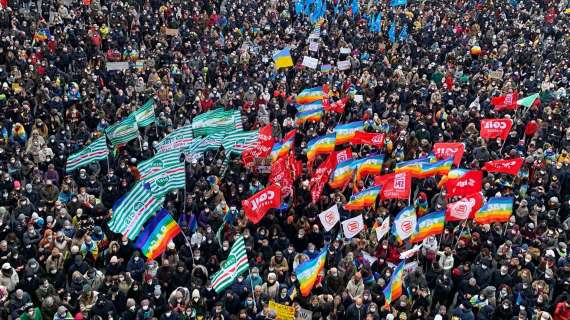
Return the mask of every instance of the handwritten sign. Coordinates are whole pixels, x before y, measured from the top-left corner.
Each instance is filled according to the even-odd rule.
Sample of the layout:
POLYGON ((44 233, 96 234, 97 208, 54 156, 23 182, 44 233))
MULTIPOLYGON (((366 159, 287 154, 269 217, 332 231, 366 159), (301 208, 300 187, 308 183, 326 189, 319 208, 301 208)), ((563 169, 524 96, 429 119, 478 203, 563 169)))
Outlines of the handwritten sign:
POLYGON ((270 301, 269 304, 269 309, 275 311, 276 315, 276 320, 294 320, 295 316, 295 308, 290 306, 288 306, 274 302, 275 301, 270 301))
POLYGON ((345 60, 343 61, 339 61, 337 62, 337 66, 338 70, 346 70, 350 69, 351 65, 350 61, 349 60, 345 60))
POLYGON ((343 54, 350 54, 351 52, 350 48, 348 48, 342 47, 344 48, 340 48, 340 53, 343 54))
POLYGON ((166 36, 178 36, 178 29, 166 28, 165 29, 164 27, 163 32, 166 36))
POLYGON ((317 52, 319 47, 319 43, 317 42, 311 42, 309 45, 309 50, 315 52, 317 52))
POLYGON ((310 320, 312 319, 313 311, 308 310, 301 308, 297 313, 297 320, 310 320))
POLYGON ((493 79, 500 80, 503 78, 503 74, 504 74, 503 70, 495 70, 497 71, 493 71, 489 72, 489 78, 493 79))
POLYGON ((126 62, 108 62, 106 63, 106 67, 107 71, 120 71, 124 70, 129 69, 129 62, 128 62, 124 61, 126 62))
POLYGON ((312 69, 317 69, 318 63, 318 59, 307 56, 304 56, 303 59, 302 65, 312 69))

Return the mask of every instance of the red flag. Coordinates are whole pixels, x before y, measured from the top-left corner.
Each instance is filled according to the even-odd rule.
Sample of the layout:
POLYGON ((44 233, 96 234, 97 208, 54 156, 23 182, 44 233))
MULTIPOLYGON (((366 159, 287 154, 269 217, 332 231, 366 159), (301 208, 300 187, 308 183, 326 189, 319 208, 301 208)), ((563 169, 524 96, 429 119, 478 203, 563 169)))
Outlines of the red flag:
POLYGON ((402 172, 400 173, 393 173, 381 176, 377 176, 375 179, 375 185, 382 185, 381 196, 382 199, 408 199, 410 195, 411 186, 412 178, 411 173, 407 172, 402 172))
POLYGON ((485 119, 481 120, 481 125, 480 136, 485 139, 493 139, 499 137, 504 140, 507 138, 512 126, 512 119, 503 118, 501 119, 485 119))
POLYGON ((454 163, 456 166, 460 165, 464 151, 465 151, 465 147, 463 143, 435 143, 433 147, 433 151, 437 159, 443 160, 452 157, 454 158, 454 163))
POLYGON ((351 139, 351 143, 356 144, 367 144, 372 145, 377 148, 381 148, 384 146, 385 138, 385 134, 383 133, 370 133, 362 131, 356 131, 355 136, 351 139))
POLYGON ((281 157, 276 161, 272 163, 271 173, 269 177, 269 183, 280 186, 282 191, 283 196, 287 196, 292 194, 293 190, 293 170, 290 169, 289 164, 290 154, 286 155, 288 156, 281 157))
POLYGON ((325 185, 329 179, 330 176, 335 169, 337 164, 335 154, 330 154, 326 161, 321 164, 317 169, 314 175, 311 179, 310 183, 311 189, 312 202, 316 203, 320 197, 325 185))
POLYGON ((514 175, 518 174, 519 171, 523 163, 523 157, 519 158, 503 160, 499 160, 491 161, 485 163, 483 169, 489 172, 494 172, 510 174, 514 175))
POLYGON ((481 192, 477 192, 471 195, 470 195, 463 198, 458 201, 451 203, 447 205, 445 221, 459 221, 468 219, 473 218, 475 213, 482 207, 483 203, 483 198, 481 192))
POLYGON ((343 97, 343 98, 339 100, 332 103, 332 104, 326 99, 324 100, 323 107, 325 111, 329 112, 344 113, 344 109, 349 99, 349 97, 343 97))
POLYGON ((473 170, 468 172, 458 179, 451 179, 447 180, 446 185, 447 193, 447 197, 450 198, 454 196, 464 196, 476 193, 481 191, 483 175, 482 171, 478 170, 473 170))
POLYGON ((347 148, 345 149, 340 151, 336 151, 335 154, 336 158, 336 162, 337 164, 350 159, 352 158, 352 152, 351 148, 347 148))
POLYGON ((251 197, 247 199, 242 201, 242 206, 247 217, 256 225, 265 215, 269 209, 274 208, 278 208, 281 204, 281 188, 276 185, 270 185, 263 190, 257 193, 251 197))
POLYGON ((0 0, 0 8, 5 9, 8 7, 8 0, 0 0))
POLYGON ((246 167, 251 166, 255 158, 264 158, 270 155, 274 142, 272 135, 272 128, 271 124, 269 124, 259 129, 259 133, 258 140, 255 146, 247 149, 242 152, 242 161, 246 167))
POLYGON ((515 92, 514 93, 510 93, 504 96, 493 97, 491 100, 491 104, 494 106, 496 111, 509 110, 514 110, 518 108, 517 102, 518 98, 518 94, 519 93, 515 92))

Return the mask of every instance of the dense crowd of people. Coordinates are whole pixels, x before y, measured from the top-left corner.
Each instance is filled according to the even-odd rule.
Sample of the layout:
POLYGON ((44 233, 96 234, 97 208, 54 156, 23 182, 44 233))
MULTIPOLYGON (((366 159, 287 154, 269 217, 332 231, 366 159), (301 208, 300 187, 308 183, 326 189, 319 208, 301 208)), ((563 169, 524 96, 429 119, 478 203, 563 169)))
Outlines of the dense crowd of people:
MULTIPOLYGON (((0 140, 0 319, 30 319, 275 319, 276 313, 268 308, 269 300, 312 311, 312 319, 570 319, 570 259, 567 255, 570 197, 570 130, 568 100, 570 25, 568 0, 457 1, 410 1, 404 6, 391 6, 389 1, 360 1, 355 15, 353 1, 329 1, 320 34, 318 51, 310 51, 308 38, 315 26, 306 15, 295 12, 296 1, 205 1, 8 0, 0 5, 0 121, 2 136, 0 140), (318 203, 312 204, 306 156, 307 141, 330 132, 338 124, 364 119, 366 131, 386 133, 384 172, 391 172, 396 162, 425 156, 436 142, 462 141, 467 146, 460 167, 477 169, 490 160, 525 157, 519 175, 485 173, 482 194, 488 198, 498 194, 515 196, 515 209, 509 223, 486 225, 448 223, 443 235, 426 239, 418 255, 409 260, 419 264, 404 277, 404 295, 385 307, 383 291, 402 252, 410 248, 389 236, 379 242, 371 231, 379 217, 395 216, 408 202, 385 199, 363 214, 367 229, 350 240, 338 236, 338 227, 326 233, 316 215, 335 204, 345 204, 353 192, 352 182, 342 190, 326 187, 318 203), (295 94, 306 88, 326 85, 332 102, 352 91, 364 98, 349 100, 343 113, 326 113, 319 122, 308 122, 298 127, 293 150, 305 166, 282 210, 271 210, 258 225, 247 221, 240 203, 267 185, 268 173, 244 167, 241 158, 214 150, 186 163, 186 189, 168 193, 164 206, 178 222, 185 236, 177 236, 160 257, 149 262, 129 239, 108 229, 112 206, 138 179, 136 164, 155 155, 153 147, 168 133, 191 122, 195 116, 216 108, 240 109, 244 131, 271 124, 276 141, 295 127, 295 94), (132 112, 151 97, 156 101, 156 123, 141 130, 141 137, 114 151, 107 162, 101 161, 66 174, 66 158, 103 134, 104 129, 132 112), (237 234, 244 236, 251 268, 222 293, 214 293, 209 279, 221 267, 237 234), (299 285, 294 270, 300 261, 315 257, 325 245, 329 245, 324 274, 308 297, 290 296, 291 289, 299 285), (483 139, 478 135, 481 118, 511 117, 514 124, 507 139, 483 139), (531 107, 496 112, 489 99, 517 91, 522 97, 539 91, 540 97, 531 107), (340 60, 350 60, 350 69, 323 72, 302 66, 303 55, 334 65, 340 60), (271 54, 288 46, 295 62, 293 67, 276 70, 271 54), (216 235, 230 206, 241 211, 219 239, 216 235), (398 31, 406 27, 409 35, 392 43, 387 32, 393 23, 398 31), (368 17, 382 13, 381 32, 370 32, 368 17), (107 62, 131 62, 127 70, 108 71, 107 62), (529 135, 528 124, 538 125, 537 131, 529 135), (197 220, 197 230, 191 230, 192 215, 197 220), (481 47, 481 54, 470 53, 473 46, 481 47), (500 77, 489 73, 500 70, 500 77)), ((413 190, 428 201, 428 212, 443 208, 449 201, 438 184, 439 177, 414 180, 413 190)), ((376 151, 367 146, 352 146, 356 158, 376 151)))

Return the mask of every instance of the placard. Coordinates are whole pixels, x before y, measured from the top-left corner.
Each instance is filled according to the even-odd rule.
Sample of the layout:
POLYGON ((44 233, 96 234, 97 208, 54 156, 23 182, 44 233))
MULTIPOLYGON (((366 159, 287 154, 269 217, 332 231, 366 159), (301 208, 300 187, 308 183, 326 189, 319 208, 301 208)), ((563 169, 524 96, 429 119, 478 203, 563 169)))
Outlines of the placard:
POLYGON ((295 308, 291 306, 287 306, 282 304, 277 303, 273 301, 269 301, 269 309, 275 311, 276 315, 276 320, 294 320, 295 316, 295 308))
POLYGON ((340 48, 340 53, 343 54, 349 54, 351 53, 351 49, 350 48, 346 48, 342 47, 344 48, 340 48))
POLYGON ((497 71, 493 71, 489 72, 489 78, 498 80, 502 80, 504 72, 503 70, 495 70, 497 71))
POLYGON ((309 45, 309 50, 315 52, 317 52, 319 47, 319 43, 317 42, 311 42, 309 45))
POLYGON ((164 28, 164 34, 167 36, 178 36, 178 29, 166 28, 164 28))
POLYGON ((337 66, 338 70, 346 70, 350 69, 351 65, 350 61, 349 60, 345 60, 343 61, 339 61, 337 62, 337 66))
POLYGON ((118 71, 129 69, 129 62, 125 61, 123 62, 108 62, 106 63, 106 67, 107 71, 115 71, 120 70, 118 71))
POLYGON ((317 69, 318 63, 318 59, 307 56, 304 56, 303 59, 302 65, 312 69, 317 69))

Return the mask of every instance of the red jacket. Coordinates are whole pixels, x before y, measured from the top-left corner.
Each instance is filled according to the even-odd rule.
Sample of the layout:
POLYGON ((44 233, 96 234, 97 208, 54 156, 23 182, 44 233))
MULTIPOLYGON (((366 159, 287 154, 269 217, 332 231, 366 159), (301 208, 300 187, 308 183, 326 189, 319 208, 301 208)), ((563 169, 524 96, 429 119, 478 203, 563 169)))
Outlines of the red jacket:
POLYGON ((570 309, 567 303, 568 302, 559 302, 556 306, 553 316, 553 320, 570 320, 570 309))

